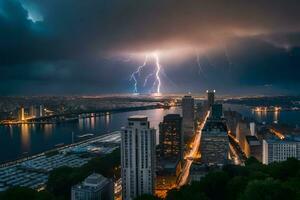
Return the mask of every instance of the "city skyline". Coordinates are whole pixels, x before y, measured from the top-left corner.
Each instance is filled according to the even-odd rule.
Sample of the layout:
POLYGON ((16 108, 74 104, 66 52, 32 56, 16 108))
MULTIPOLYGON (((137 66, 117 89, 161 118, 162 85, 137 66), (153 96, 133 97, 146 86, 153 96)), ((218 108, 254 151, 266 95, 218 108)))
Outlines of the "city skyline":
POLYGON ((188 0, 182 1, 164 0, 0 0, 0 200, 24 199, 37 200, 177 200, 194 199, 217 200, 265 200, 300 199, 300 0, 188 0))
POLYGON ((0 58, 0 95, 91 95, 125 93, 151 93, 155 92, 172 93, 200 92, 208 89, 216 89, 219 94, 265 94, 269 95, 290 94, 299 94, 300 84, 298 76, 300 68, 299 31, 300 23, 298 10, 299 2, 293 0, 283 1, 260 1, 242 2, 234 0, 228 4, 220 1, 193 1, 177 2, 169 0, 165 1, 109 1, 103 0, 90 3, 76 0, 69 1, 0 0, 1 43, 0 58), (131 77, 140 65, 143 69, 131 77))

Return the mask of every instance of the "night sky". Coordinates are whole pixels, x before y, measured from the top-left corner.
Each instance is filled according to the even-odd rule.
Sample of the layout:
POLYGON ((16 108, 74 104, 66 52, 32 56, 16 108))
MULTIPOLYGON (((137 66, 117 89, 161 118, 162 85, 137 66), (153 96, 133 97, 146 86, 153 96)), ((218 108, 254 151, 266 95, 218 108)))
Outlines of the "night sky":
MULTIPOLYGON (((225 0, 186 0, 182 1, 168 0, 0 0, 0 95, 91 95, 133 92, 134 81, 129 76, 144 62, 145 56, 150 55, 154 52, 158 55, 161 68, 159 75, 161 82, 161 92, 168 93, 202 92, 208 89, 215 89, 221 94, 300 94, 300 0, 225 0)), ((143 93, 153 92, 158 85, 153 74, 144 85, 146 76, 155 73, 155 60, 151 56, 140 74, 136 74, 138 92, 143 93)))

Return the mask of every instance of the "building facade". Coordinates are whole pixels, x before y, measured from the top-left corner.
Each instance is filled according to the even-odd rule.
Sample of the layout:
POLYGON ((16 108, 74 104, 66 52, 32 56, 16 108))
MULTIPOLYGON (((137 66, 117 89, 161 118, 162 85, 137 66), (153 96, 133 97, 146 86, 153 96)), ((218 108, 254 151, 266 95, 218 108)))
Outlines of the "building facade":
POLYGON ((123 200, 131 200, 143 194, 153 194, 155 187, 155 180, 156 158, 156 132, 154 128, 150 128, 150 124, 146 116, 138 116, 140 115, 128 118, 128 125, 122 129, 121 134, 121 163, 122 185, 122 194, 123 200))
POLYGON ((113 200, 114 198, 114 185, 112 180, 106 178, 99 174, 93 173, 84 180, 83 182, 76 185, 72 187, 71 192, 71 199, 74 200, 113 200))
POLYGON ((300 138, 287 138, 282 140, 275 138, 273 139, 269 139, 263 140, 263 164, 268 164, 273 162, 277 162, 284 161, 288 158, 292 157, 295 158, 300 159, 300 138))
POLYGON ((186 138, 186 136, 188 137, 192 136, 194 132, 194 99, 190 96, 184 96, 182 99, 182 112, 183 120, 182 118, 183 128, 183 133, 186 138))
POLYGON ((24 121, 25 119, 25 111, 23 106, 21 106, 18 111, 18 120, 20 121, 24 121))
POLYGON ((262 145, 261 143, 256 136, 252 136, 252 135, 250 136, 246 136, 245 149, 245 151, 244 152, 247 158, 251 157, 255 157, 257 160, 261 162, 262 160, 262 145))
POLYGON ((211 108, 212 104, 213 105, 215 101, 215 90, 211 91, 207 90, 206 93, 207 91, 207 103, 209 108, 211 108))
POLYGON ((210 121, 208 120, 202 130, 201 139, 200 154, 201 152, 201 160, 202 164, 205 164, 210 166, 215 165, 220 166, 226 164, 228 161, 229 146, 229 142, 227 128, 224 122, 220 121, 210 121))
POLYGON ((214 119, 221 119, 223 116, 223 111, 222 104, 213 104, 211 108, 211 118, 214 119))
POLYGON ((160 141, 160 157, 165 160, 173 160, 175 161, 179 159, 181 160, 183 156, 183 146, 182 125, 182 117, 178 114, 169 114, 165 116, 164 115, 163 123, 162 121, 159 125, 160 141))

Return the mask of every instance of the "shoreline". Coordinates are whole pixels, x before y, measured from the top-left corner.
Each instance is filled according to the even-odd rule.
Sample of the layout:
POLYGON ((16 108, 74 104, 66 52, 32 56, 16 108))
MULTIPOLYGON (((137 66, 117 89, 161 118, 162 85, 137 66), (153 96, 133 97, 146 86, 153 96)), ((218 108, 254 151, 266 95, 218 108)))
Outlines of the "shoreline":
POLYGON ((96 136, 91 138, 70 144, 66 144, 60 147, 58 147, 51 149, 35 154, 11 160, 0 162, 0 168, 3 168, 11 166, 26 161, 42 156, 46 155, 47 153, 51 153, 51 152, 63 150, 71 147, 78 146, 78 145, 90 142, 94 140, 96 140, 112 135, 119 133, 119 131, 112 131, 112 132, 101 135, 96 136))

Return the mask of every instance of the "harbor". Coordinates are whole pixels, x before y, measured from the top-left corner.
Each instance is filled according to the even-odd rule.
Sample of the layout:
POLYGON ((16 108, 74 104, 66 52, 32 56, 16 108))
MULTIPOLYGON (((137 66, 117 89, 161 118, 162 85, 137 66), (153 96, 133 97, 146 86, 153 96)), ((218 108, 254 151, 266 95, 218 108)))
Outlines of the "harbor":
POLYGON ((47 182, 49 173, 54 169, 64 166, 73 167, 80 167, 96 156, 99 156, 107 154, 118 148, 121 140, 119 130, 114 132, 92 138, 87 140, 72 144, 57 148, 35 155, 10 162, 0 165, 0 192, 4 191, 10 187, 17 186, 27 187, 38 190, 43 190, 47 182))

